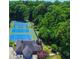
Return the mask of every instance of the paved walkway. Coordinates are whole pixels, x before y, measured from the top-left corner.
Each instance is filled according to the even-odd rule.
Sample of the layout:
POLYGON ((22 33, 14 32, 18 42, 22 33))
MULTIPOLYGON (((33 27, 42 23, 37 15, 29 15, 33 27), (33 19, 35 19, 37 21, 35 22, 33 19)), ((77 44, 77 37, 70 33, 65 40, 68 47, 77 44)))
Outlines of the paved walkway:
POLYGON ((9 59, 17 59, 16 54, 12 47, 9 47, 9 59))
POLYGON ((17 55, 16 57, 16 53, 12 47, 9 47, 9 59, 23 59, 23 56, 21 55, 17 55))

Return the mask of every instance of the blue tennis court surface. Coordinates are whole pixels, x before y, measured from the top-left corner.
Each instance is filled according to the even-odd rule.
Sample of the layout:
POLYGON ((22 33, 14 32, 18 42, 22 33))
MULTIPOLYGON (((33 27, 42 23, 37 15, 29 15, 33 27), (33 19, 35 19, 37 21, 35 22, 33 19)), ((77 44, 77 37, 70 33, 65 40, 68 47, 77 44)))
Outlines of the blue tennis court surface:
POLYGON ((27 34, 25 35, 13 34, 15 35, 10 35, 10 39, 14 41, 19 40, 31 40, 32 38, 32 36, 27 34))
POLYGON ((28 34, 30 33, 30 29, 27 27, 29 27, 29 23, 20 22, 16 21, 13 21, 13 27, 10 28, 10 37, 9 35, 10 40, 14 41, 19 40, 32 40, 32 34, 28 34))
POLYGON ((23 33, 31 31, 28 29, 18 29, 14 28, 10 30, 12 31, 10 32, 19 33, 23 33))
POLYGON ((18 23, 20 24, 14 24, 14 27, 28 27, 28 24, 22 24, 18 23))
POLYGON ((14 22, 14 28, 25 28, 29 26, 29 24, 27 23, 18 22, 14 22))

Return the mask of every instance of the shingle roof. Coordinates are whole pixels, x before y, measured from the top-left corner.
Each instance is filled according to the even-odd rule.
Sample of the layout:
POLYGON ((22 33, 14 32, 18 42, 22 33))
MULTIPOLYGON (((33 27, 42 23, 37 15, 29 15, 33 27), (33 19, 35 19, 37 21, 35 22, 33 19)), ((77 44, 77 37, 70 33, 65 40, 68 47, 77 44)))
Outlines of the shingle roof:
POLYGON ((28 57, 32 55, 32 50, 28 47, 30 46, 27 46, 23 49, 22 54, 23 52, 23 56, 28 57))
MULTIPOLYGON (((35 51, 40 51, 41 50, 41 46, 36 43, 35 41, 22 41, 18 40, 16 43, 16 53, 18 54, 22 53, 23 49, 24 50, 27 46, 29 50, 30 49, 32 52, 33 53, 35 51)), ((27 52, 27 49, 26 50, 27 52)))

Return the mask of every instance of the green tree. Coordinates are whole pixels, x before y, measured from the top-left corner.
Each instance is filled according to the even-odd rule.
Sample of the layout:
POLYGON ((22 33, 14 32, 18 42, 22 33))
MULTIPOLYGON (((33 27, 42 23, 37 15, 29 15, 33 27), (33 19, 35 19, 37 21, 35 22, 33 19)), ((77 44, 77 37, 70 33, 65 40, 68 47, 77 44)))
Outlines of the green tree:
POLYGON ((24 3, 23 5, 23 2, 13 2, 12 4, 10 3, 11 4, 10 7, 10 19, 23 20, 27 20, 29 15, 29 10, 28 5, 27 7, 24 3))

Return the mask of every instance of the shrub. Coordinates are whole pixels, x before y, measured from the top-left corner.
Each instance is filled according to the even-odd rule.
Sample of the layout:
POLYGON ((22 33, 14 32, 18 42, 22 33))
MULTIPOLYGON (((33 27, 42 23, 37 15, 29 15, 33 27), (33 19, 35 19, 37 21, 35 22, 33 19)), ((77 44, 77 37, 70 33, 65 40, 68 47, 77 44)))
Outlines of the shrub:
POLYGON ((10 40, 9 42, 9 46, 15 48, 16 46, 14 42, 10 40))
POLYGON ((37 53, 38 57, 38 59, 45 59, 48 55, 48 53, 42 50, 43 51, 41 51, 37 53))
POLYGON ((52 44, 51 46, 52 48, 52 52, 56 53, 58 49, 58 46, 56 44, 52 44))

